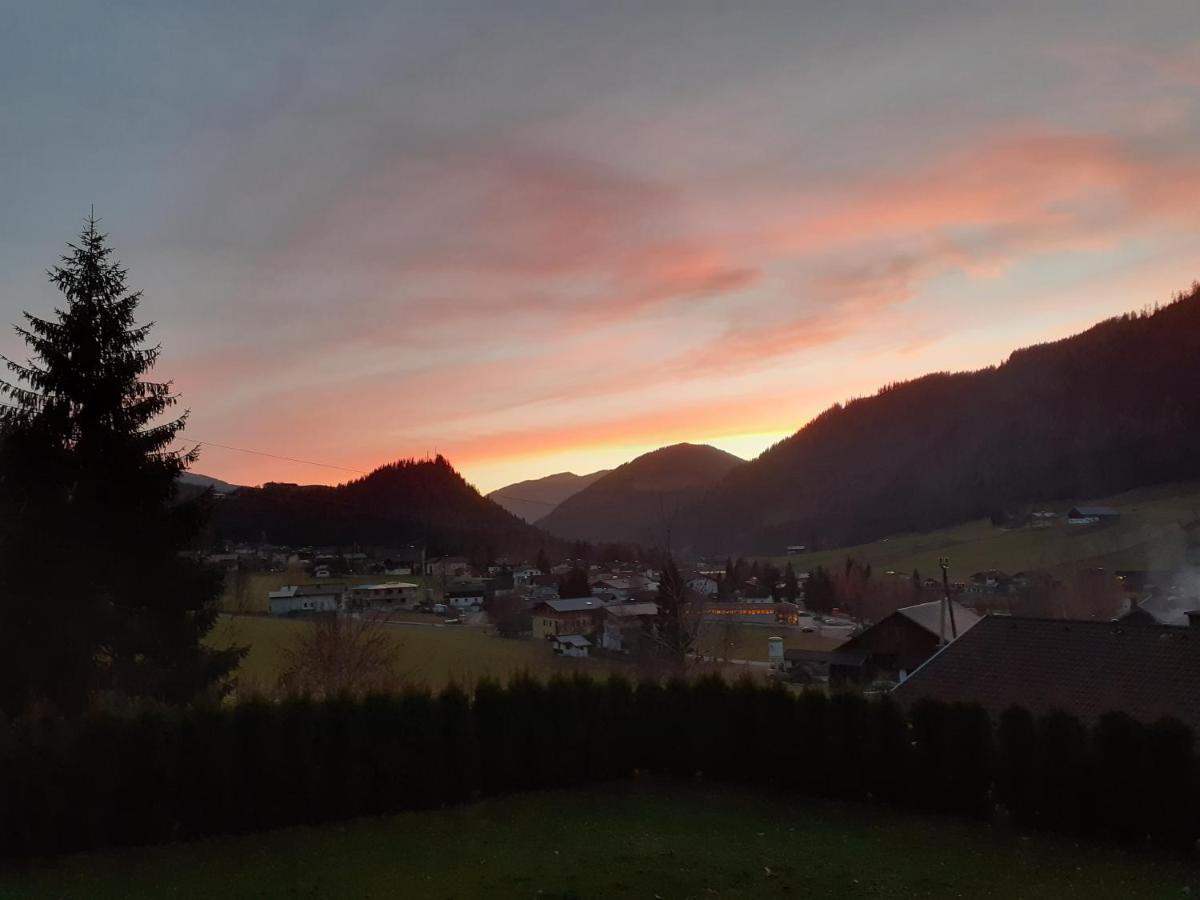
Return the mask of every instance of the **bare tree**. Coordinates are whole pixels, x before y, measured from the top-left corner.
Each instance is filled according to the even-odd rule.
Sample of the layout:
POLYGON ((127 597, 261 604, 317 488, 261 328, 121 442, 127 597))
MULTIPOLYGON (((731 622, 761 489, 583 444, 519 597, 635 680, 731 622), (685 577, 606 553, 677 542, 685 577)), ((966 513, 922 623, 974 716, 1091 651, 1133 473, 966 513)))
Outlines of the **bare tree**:
POLYGON ((400 668, 402 643, 388 628, 380 615, 359 614, 351 616, 322 616, 311 621, 292 646, 284 649, 285 667, 278 684, 283 691, 329 697, 345 693, 358 694, 397 688, 405 680, 400 668))
POLYGON ((532 631, 532 617, 523 596, 513 591, 498 592, 485 602, 485 611, 489 620, 495 627, 498 635, 505 637, 518 637, 532 631))
POLYGON ((659 613, 655 631, 655 642, 660 655, 679 671, 684 671, 696 661, 696 651, 704 614, 702 595, 688 589, 672 557, 668 557, 660 577, 658 600, 659 613))

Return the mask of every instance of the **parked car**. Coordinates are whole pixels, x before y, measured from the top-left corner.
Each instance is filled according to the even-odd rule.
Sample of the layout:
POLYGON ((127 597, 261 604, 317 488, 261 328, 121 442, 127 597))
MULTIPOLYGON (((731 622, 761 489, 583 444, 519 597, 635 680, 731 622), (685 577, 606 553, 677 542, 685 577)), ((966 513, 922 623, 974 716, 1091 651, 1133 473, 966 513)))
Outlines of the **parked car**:
POLYGON ((444 624, 449 625, 460 625, 464 622, 461 617, 452 617, 444 620, 444 624))

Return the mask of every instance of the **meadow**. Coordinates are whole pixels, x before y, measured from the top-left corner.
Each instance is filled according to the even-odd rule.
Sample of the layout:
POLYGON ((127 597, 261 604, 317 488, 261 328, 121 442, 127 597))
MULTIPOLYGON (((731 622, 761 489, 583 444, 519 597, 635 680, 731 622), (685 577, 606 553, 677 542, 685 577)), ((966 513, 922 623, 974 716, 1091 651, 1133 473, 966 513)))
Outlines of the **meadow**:
POLYGON ((84 854, 0 871, 0 898, 291 898, 310 900, 401 896, 408 898, 638 898, 901 897, 944 898, 1180 898, 1200 892, 1200 874, 1180 858, 1086 844, 1042 834, 1028 835, 996 826, 732 788, 642 780, 587 789, 535 792, 453 808, 156 847, 84 854))
MULTIPOLYGON (((396 644, 401 678, 407 683, 425 685, 436 691, 451 683, 470 687, 483 677, 505 680, 524 672, 545 676, 574 673, 604 674, 616 667, 627 668, 623 663, 586 659, 565 659, 554 655, 548 641, 500 638, 484 627, 445 625, 434 616, 411 616, 412 624, 389 626, 388 634, 396 644)), ((300 619, 231 615, 222 615, 206 641, 213 647, 236 645, 250 648, 237 674, 241 692, 271 691, 286 666, 288 649, 310 623, 300 619)))
POLYGON ((1183 561, 1185 543, 1182 524, 1200 519, 1200 485, 1194 482, 1141 489, 1076 503, 1059 502, 1033 505, 1035 509, 1050 509, 1060 515, 1049 528, 998 528, 985 518, 921 534, 900 534, 865 544, 776 558, 777 565, 792 564, 797 571, 809 571, 818 566, 837 570, 848 556, 871 564, 878 576, 890 570, 907 577, 915 568, 924 576, 939 576, 939 558, 949 557, 952 580, 966 580, 973 572, 995 569, 1010 573, 1033 570, 1101 567, 1111 570, 1159 570, 1173 568, 1183 561), (1114 524, 1081 527, 1067 525, 1063 515, 1073 504, 1114 506, 1122 515, 1114 524))

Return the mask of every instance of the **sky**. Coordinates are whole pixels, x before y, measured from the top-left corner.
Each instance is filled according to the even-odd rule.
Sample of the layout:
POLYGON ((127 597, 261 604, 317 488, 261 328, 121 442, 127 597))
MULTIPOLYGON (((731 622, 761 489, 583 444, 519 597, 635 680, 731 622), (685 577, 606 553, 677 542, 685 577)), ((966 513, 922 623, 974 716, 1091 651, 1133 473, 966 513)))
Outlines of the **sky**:
MULTIPOLYGON (((1166 301, 1200 275, 1200 8, 1194 1, 967 3, 455 2, 59 3, 8 3, 0 36, 0 322, 51 312, 57 297, 44 275, 94 204, 164 349, 155 374, 173 381, 190 413, 185 437, 204 444, 196 470, 235 482, 337 482, 396 458, 442 453, 482 490, 559 471, 590 472, 676 441, 708 442, 750 459, 830 405, 927 372, 995 365, 1016 347, 1065 336, 1108 316, 1166 301)), ((19 339, 4 331, 0 352, 23 359, 19 339)))

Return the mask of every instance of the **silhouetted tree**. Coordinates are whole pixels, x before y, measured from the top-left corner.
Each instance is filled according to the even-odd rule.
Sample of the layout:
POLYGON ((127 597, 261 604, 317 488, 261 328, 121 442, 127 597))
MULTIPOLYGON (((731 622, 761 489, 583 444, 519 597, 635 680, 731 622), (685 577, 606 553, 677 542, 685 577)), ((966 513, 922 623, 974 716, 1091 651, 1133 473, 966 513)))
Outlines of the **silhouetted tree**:
POLYGON ((591 596, 591 589, 586 572, 575 566, 559 580, 559 595, 561 599, 583 598, 591 596))
POLYGON ((805 596, 805 602, 808 609, 819 612, 830 612, 837 604, 837 598, 836 587, 832 577, 824 567, 819 566, 810 573, 810 577, 806 585, 805 596))
POLYGON ((25 314, 25 325, 15 328, 32 353, 26 363, 4 360, 15 382, 1 382, 3 443, 0 459, 0 686, 0 705, 12 713, 40 696, 69 712, 81 712, 98 690, 179 703, 212 689, 220 691, 242 651, 212 651, 200 643, 216 621, 220 576, 180 554, 202 527, 205 498, 183 502, 177 497, 177 478, 195 458, 197 452, 172 449, 187 417, 161 419, 178 402, 170 383, 145 380, 161 352, 147 343, 150 327, 134 320, 141 294, 126 289, 126 274, 90 216, 79 239, 48 276, 65 300, 52 319, 25 314))
POLYGON ((673 557, 668 557, 660 576, 657 602, 659 609, 657 624, 658 643, 664 654, 673 664, 682 667, 693 657, 703 613, 698 598, 691 595, 673 557))
POLYGON ((789 561, 786 566, 783 578, 783 590, 782 595, 785 600, 792 603, 797 602, 800 592, 799 583, 792 563, 789 561))
POLYGON ((539 548, 536 558, 535 565, 543 574, 550 574, 552 565, 548 556, 543 548, 539 548))

